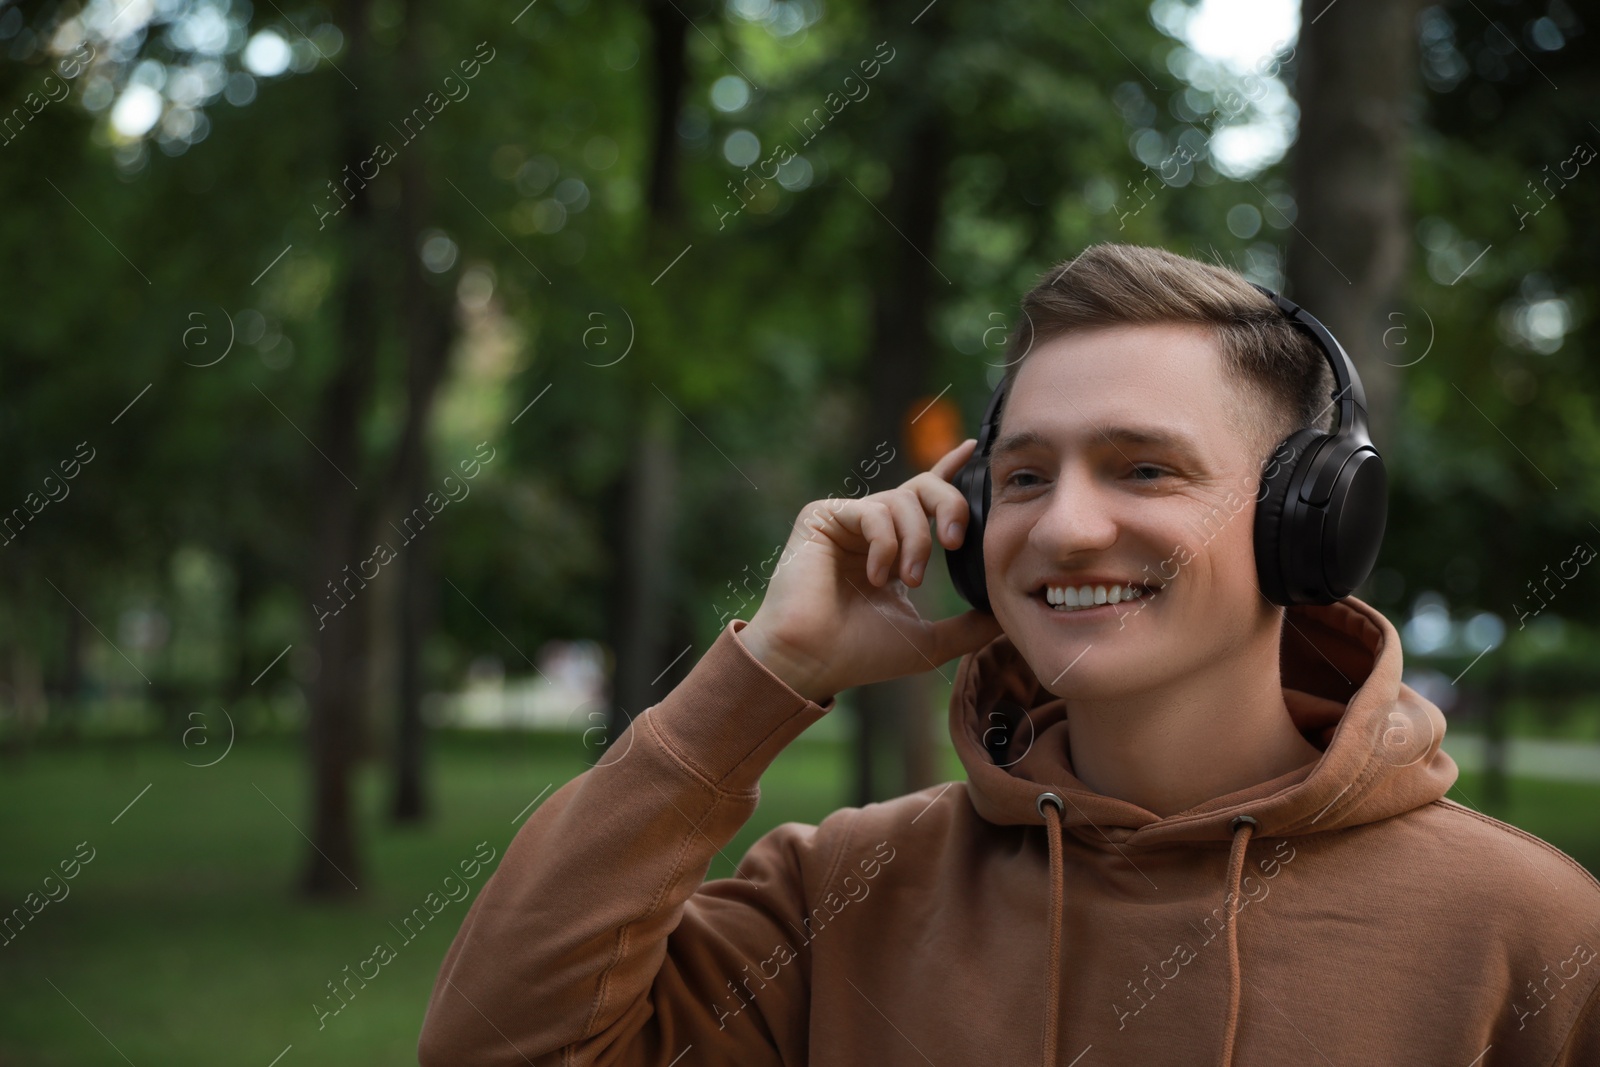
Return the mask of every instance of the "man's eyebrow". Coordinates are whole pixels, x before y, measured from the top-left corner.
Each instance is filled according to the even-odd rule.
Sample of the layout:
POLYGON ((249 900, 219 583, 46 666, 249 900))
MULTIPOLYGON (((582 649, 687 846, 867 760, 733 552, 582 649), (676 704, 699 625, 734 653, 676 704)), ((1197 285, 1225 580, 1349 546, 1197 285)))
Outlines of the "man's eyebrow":
MULTIPOLYGON (((1152 446, 1168 450, 1190 461, 1198 463, 1201 450, 1196 442, 1188 435, 1162 427, 1144 426, 1097 425, 1091 428, 1097 438, 1107 441, 1120 450, 1120 445, 1139 446, 1152 446)), ((1016 452, 1034 448, 1050 451, 1053 447, 1049 439, 1036 430, 1021 430, 1003 435, 991 450, 990 460, 992 464, 1016 452)))

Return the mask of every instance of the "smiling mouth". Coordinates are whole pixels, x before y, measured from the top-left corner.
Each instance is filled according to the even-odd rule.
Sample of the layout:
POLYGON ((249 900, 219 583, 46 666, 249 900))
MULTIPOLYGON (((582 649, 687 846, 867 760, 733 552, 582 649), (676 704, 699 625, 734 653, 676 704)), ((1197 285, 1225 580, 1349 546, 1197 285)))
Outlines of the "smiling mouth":
POLYGON ((1154 587, 1136 583, 1129 583, 1121 585, 1092 585, 1058 587, 1046 586, 1031 595, 1051 610, 1064 614, 1091 611, 1100 608, 1111 608, 1120 603, 1142 602, 1154 596, 1162 587, 1154 587))

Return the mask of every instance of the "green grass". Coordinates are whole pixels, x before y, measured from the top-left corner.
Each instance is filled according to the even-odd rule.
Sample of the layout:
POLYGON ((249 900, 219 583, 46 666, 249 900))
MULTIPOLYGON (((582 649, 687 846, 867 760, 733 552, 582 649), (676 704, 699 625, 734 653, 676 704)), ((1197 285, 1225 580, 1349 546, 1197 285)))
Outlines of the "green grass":
MULTIPOLYGON (((397 830, 383 822, 384 781, 374 768, 362 772, 359 795, 364 831, 360 890, 345 904, 310 905, 292 892, 308 846, 284 817, 307 829, 302 751, 288 740, 243 738, 221 764, 204 769, 185 766, 182 748, 146 742, 36 750, 0 763, 0 907, 9 912, 84 840, 97 851, 70 885, 70 896, 43 909, 0 954, 0 1065, 43 1067, 124 1062, 175 1067, 232 1062, 264 1067, 292 1043, 279 1067, 413 1064, 416 1037, 439 964, 467 906, 453 902, 410 943, 390 929, 485 839, 503 855, 518 813, 547 787, 557 787, 586 765, 576 741, 533 736, 441 738, 436 763, 438 818, 424 830, 397 830), (354 968, 382 940, 399 952, 320 1032, 314 1005, 347 964, 354 968), (113 825, 115 817, 148 784, 152 787, 113 825)), ((712 867, 711 877, 724 876, 757 836, 784 820, 816 821, 847 801, 848 768, 838 744, 800 741, 784 753, 764 779, 762 807, 712 867)), ((1600 831, 1582 816, 1600 803, 1600 788, 1516 781, 1507 818, 1600 870, 1600 831)), ((1480 808, 1482 782, 1466 775, 1454 798, 1480 808)), ((946 752, 948 774, 960 778, 959 764, 946 752)))

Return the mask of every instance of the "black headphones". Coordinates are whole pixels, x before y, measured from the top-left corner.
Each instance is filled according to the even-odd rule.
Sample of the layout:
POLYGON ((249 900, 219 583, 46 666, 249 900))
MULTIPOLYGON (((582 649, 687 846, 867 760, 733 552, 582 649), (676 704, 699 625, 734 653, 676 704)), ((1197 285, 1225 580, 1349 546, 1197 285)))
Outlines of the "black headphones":
MULTIPOLYGON (((1329 433, 1310 427, 1300 428, 1279 444, 1265 466, 1258 495, 1254 526, 1254 547, 1260 591, 1272 604, 1329 604, 1346 596, 1369 575, 1381 546, 1387 513, 1387 477, 1383 460, 1369 438, 1364 391, 1358 373, 1343 347, 1317 319, 1293 302, 1267 288, 1251 283, 1315 341, 1332 367, 1335 389, 1329 399, 1339 407, 1335 429, 1329 433)), ((977 609, 991 613, 984 569, 982 538, 991 498, 989 458, 1010 379, 1002 379, 989 400, 973 452, 952 481, 968 502, 969 517, 962 545, 944 554, 957 593, 977 609)))

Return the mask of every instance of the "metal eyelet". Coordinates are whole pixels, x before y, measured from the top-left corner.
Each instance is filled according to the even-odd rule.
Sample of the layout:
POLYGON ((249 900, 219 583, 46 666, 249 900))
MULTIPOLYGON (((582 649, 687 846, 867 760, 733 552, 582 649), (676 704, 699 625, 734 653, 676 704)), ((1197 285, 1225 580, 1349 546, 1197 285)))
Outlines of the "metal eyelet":
POLYGON ((1258 822, 1254 817, 1247 815, 1237 815, 1230 823, 1230 832, 1237 832, 1239 828, 1242 824, 1247 824, 1257 828, 1258 822))
POLYGON ((1064 802, 1061 797, 1053 792, 1046 791, 1040 794, 1037 799, 1036 806, 1042 819, 1045 819, 1044 808, 1044 804, 1048 801, 1053 803, 1059 813, 1064 811, 1064 802))

